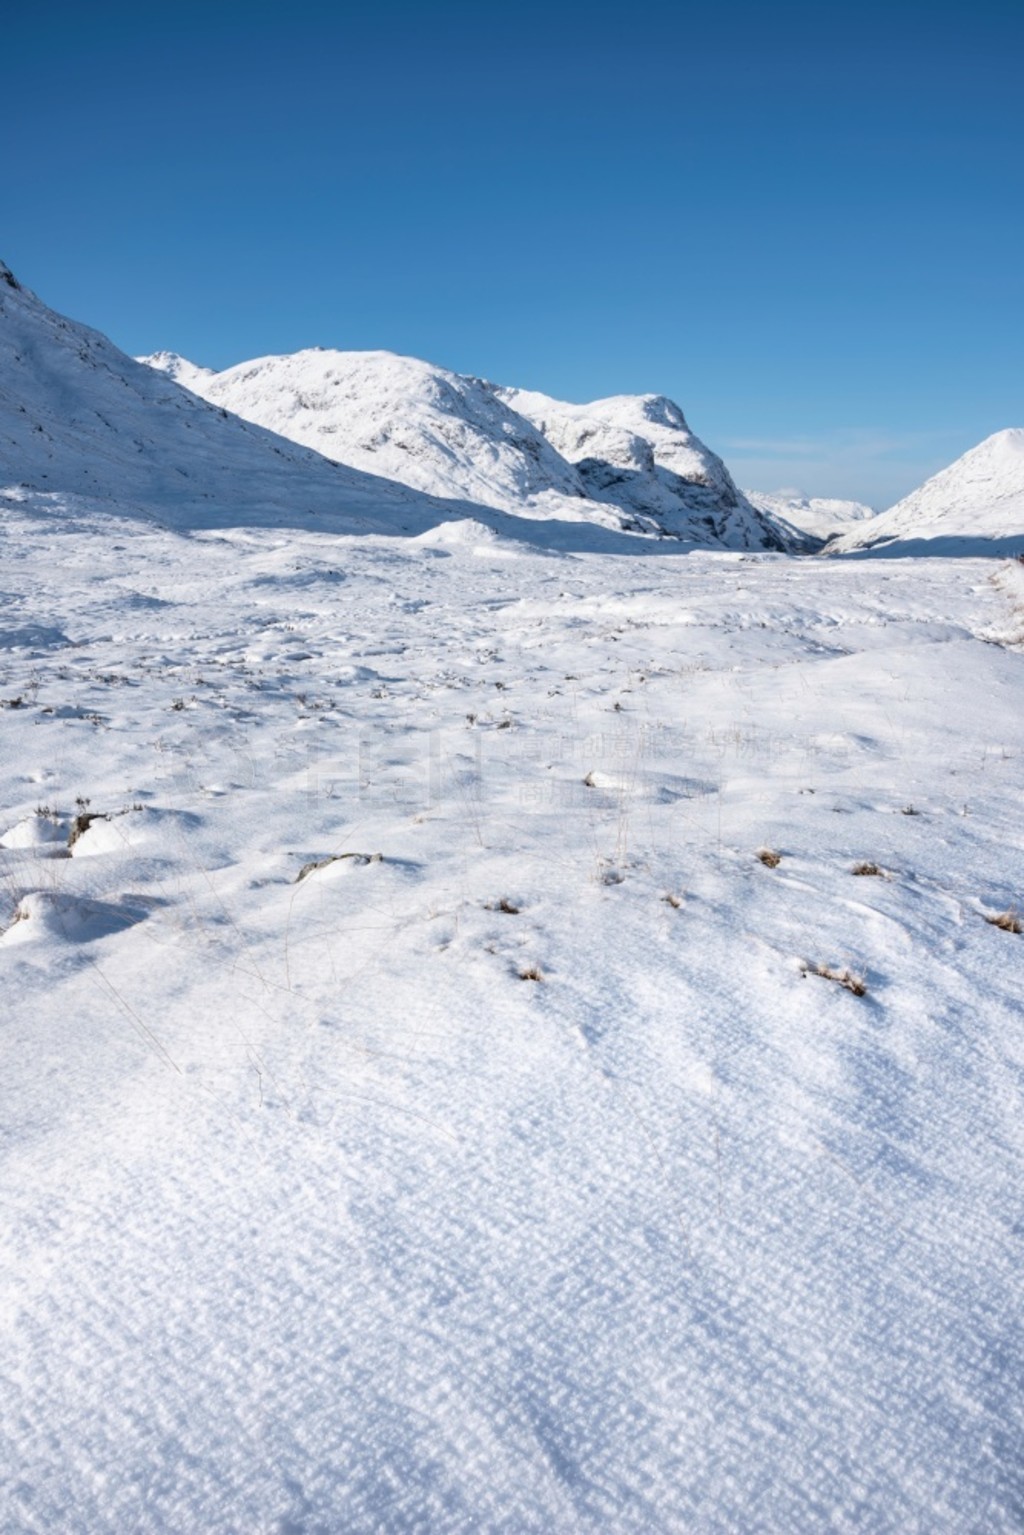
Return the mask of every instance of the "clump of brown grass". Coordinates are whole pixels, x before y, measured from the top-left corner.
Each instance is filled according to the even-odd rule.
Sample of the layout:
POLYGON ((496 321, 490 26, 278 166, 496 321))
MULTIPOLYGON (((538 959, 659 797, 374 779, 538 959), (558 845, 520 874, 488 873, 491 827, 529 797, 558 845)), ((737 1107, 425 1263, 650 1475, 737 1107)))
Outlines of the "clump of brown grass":
POLYGON ((986 922, 1004 931, 1018 935, 1024 932, 1024 927, 1015 909, 1010 908, 1003 912, 996 914, 984 914, 986 922))
POLYGON ((763 846, 757 850, 755 855, 762 864, 769 868, 774 869, 781 863, 781 855, 768 846, 763 846))
POLYGON ((543 974, 537 965, 531 965, 521 969, 518 973, 520 979, 525 981, 540 982, 544 979, 543 974))
POLYGON ((851 871, 853 875, 864 877, 885 877, 885 871, 878 865, 871 861, 862 861, 857 863, 853 866, 851 871))
POLYGON ((849 991, 854 995, 860 997, 865 995, 867 990, 866 983, 863 977, 846 967, 841 969, 820 963, 803 965, 803 974, 811 974, 833 981, 849 991))

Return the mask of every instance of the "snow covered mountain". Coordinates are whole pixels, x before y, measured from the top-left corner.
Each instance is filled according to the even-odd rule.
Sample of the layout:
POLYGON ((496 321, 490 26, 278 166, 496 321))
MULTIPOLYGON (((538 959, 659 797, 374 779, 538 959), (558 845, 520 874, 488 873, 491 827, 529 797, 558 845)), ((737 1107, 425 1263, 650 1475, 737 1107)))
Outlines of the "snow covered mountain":
POLYGON ((201 369, 174 354, 162 353, 143 359, 210 401, 337 461, 392 478, 431 495, 461 498, 507 510, 520 510, 524 504, 551 492, 577 498, 583 495, 577 476, 536 429, 504 404, 487 384, 390 352, 343 352, 314 348, 293 354, 255 359, 218 373, 201 369))
POLYGON ((659 396, 623 396, 578 407, 518 389, 508 389, 389 352, 348 352, 314 349, 283 356, 259 358, 215 374, 163 352, 140 360, 171 375, 208 400, 347 465, 382 474, 434 496, 458 498, 521 515, 581 518, 632 531, 685 538, 701 545, 735 548, 783 548, 788 542, 770 517, 753 508, 736 488, 723 462, 690 432, 679 407, 659 396))
POLYGON ((746 547, 784 547, 784 541, 770 519, 759 513, 737 489, 723 461, 690 432, 681 408, 662 395, 617 396, 577 405, 559 401, 538 392, 500 388, 500 396, 535 425, 576 469, 586 493, 593 499, 618 506, 638 518, 653 517, 673 532, 686 525, 703 526, 718 541, 741 535, 746 547))
POLYGON ((840 536, 850 530, 850 526, 877 517, 876 509, 858 501, 829 498, 806 497, 746 489, 743 493, 752 505, 774 519, 815 540, 826 541, 831 538, 840 536))
POLYGON ((0 485, 14 489, 86 497, 181 528, 235 525, 313 525, 329 529, 393 531, 408 526, 421 530, 444 514, 405 487, 340 466, 207 403, 122 353, 105 336, 52 312, 4 267, 0 275, 0 485))
POLYGON ((176 353, 162 351, 148 357, 136 359, 164 372, 178 384, 201 396, 203 380, 215 377, 215 370, 194 363, 176 353))
POLYGON ((828 553, 871 552, 898 554, 988 555, 1024 552, 1024 429, 1016 428, 994 433, 879 517, 853 529, 829 545, 828 553))

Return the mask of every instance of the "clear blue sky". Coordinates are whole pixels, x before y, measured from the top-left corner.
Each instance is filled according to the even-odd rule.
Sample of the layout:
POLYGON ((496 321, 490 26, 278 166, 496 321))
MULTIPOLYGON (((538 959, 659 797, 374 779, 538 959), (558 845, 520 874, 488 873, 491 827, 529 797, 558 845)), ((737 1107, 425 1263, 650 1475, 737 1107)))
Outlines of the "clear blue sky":
POLYGON ((166 347, 213 366, 314 344, 404 351, 461 370, 579 400, 628 390, 669 393, 745 485, 855 496, 884 505, 991 431, 1024 423, 1024 3, 921 4, 603 3, 267 4, 230 0, 36 3, 7 8, 2 30, 4 147, 0 189, 0 256, 50 304, 101 329, 131 353, 166 347))

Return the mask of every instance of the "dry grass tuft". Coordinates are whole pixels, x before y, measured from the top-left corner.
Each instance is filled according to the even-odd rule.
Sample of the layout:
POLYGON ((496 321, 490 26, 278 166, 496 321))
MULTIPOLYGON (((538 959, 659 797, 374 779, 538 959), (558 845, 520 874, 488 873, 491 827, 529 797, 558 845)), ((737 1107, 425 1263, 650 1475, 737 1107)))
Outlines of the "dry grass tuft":
POLYGON ((520 979, 525 981, 540 982, 544 979, 542 972, 535 964, 522 969, 518 972, 520 979))
POLYGON ((762 864, 769 868, 774 869, 781 863, 781 855, 769 847, 763 846, 757 850, 756 856, 762 864))
POLYGON ((841 969, 822 964, 805 965, 803 974, 810 974, 833 981, 849 991, 854 995, 860 997, 864 996, 867 990, 866 983, 863 977, 845 967, 841 969))
POLYGON ((502 897, 492 909, 502 913, 515 915, 520 914, 521 908, 506 897, 502 897))
POLYGON ((870 861, 857 862, 851 869, 852 875, 864 877, 885 877, 885 871, 875 863, 870 861))
POLYGON ((1024 927, 1014 908, 1010 908, 1000 914, 984 914, 986 922, 1004 931, 1018 935, 1024 932, 1024 927))
POLYGON ((367 854, 355 852, 347 852, 337 855, 331 855, 322 859, 310 861, 302 867, 296 878, 295 883, 299 883, 312 873, 330 866, 335 863, 350 860, 357 864, 364 865, 383 861, 383 855, 378 852, 371 854, 367 854))
MULTIPOLYGON (((106 813, 90 812, 81 808, 73 820, 70 830, 67 845, 69 849, 73 847, 84 833, 88 830, 92 823, 98 820, 109 820, 110 816, 106 813)), ((84 805, 86 801, 79 802, 84 805)))

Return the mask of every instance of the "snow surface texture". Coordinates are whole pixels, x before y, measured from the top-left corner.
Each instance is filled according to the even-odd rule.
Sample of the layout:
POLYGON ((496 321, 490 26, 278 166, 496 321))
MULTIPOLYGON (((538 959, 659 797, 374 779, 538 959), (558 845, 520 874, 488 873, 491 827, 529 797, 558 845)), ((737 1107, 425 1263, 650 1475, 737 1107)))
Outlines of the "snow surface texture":
POLYGON ((1018 1529, 1021 1487, 1021 939, 985 921, 1021 901, 1022 656, 976 637, 1010 621, 1011 597, 973 562, 842 563, 779 558, 549 555, 450 524, 418 541, 257 531, 181 536, 29 494, 8 508, 0 727, 4 1140, 0 1432, 6 1527, 23 1531, 755 1531, 988 1532, 1018 1529), (863 974, 865 997, 812 971, 863 974))
POLYGON ((289 355, 260 358, 214 374, 166 351, 141 360, 175 378, 211 402, 345 464, 381 474, 437 497, 455 498, 527 516, 584 520, 617 529, 682 538, 705 547, 781 548, 792 535, 752 507, 734 485, 723 462, 690 433, 680 408, 658 396, 625 396, 578 407, 447 371, 422 361, 385 352, 341 352, 317 348, 289 355))
POLYGON ((986 555, 1024 553, 1024 428, 996 432, 869 524, 852 528, 829 546, 829 553, 848 553, 868 550, 876 554, 986 555))
MULTIPOLYGON (((0 638, 0 1138, 6 1236, 0 1248, 0 1525, 6 1532, 174 1535, 503 1532, 999 1535, 1021 1528, 1024 1409, 1024 1156, 1021 905, 1024 566, 971 560, 831 561, 707 552, 599 531, 561 551, 529 541, 536 523, 495 512, 429 525, 417 536, 336 534, 287 514, 273 527, 266 490, 250 526, 209 526, 194 500, 136 503, 131 431, 158 457, 189 431, 217 474, 211 410, 165 382, 144 386, 96 341, 76 372, 63 337, 15 378, 49 439, 4 439, 28 459, 19 481, 92 463, 114 496, 17 486, 0 501, 5 550, 0 638), (69 393, 45 410, 40 374, 69 393)), ((267 438, 236 423, 224 430, 261 464, 267 438)), ((296 449, 295 484, 313 472, 296 449)))
POLYGON ((823 543, 849 530, 849 525, 877 516, 876 509, 858 501, 764 492, 748 489, 743 492, 750 503, 776 521, 823 543))

